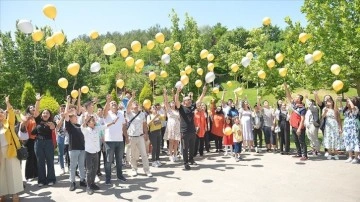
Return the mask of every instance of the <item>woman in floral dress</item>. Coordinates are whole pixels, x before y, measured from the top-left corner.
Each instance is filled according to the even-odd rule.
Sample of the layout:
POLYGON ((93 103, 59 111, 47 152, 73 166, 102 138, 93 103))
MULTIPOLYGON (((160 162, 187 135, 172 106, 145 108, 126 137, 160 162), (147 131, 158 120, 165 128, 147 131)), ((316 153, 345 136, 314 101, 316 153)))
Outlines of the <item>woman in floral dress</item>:
POLYGON ((334 101, 332 100, 328 100, 327 99, 325 108, 323 110, 322 117, 326 117, 325 129, 324 130, 325 135, 324 136, 324 147, 328 149, 329 151, 329 155, 327 158, 329 161, 335 153, 334 159, 337 160, 339 159, 338 154, 338 150, 340 150, 341 144, 341 139, 340 135, 342 131, 339 112, 335 106, 334 101))
POLYGON ((177 158, 178 146, 180 139, 181 141, 180 124, 180 116, 179 111, 175 109, 175 102, 173 101, 169 103, 167 95, 167 91, 168 90, 164 89, 164 99, 165 107, 168 119, 165 133, 164 138, 165 139, 169 140, 169 155, 170 161, 176 162, 177 158))
POLYGON ((248 148, 248 151, 252 151, 250 150, 253 149, 253 133, 252 128, 253 130, 252 121, 252 112, 249 105, 247 101, 243 101, 242 103, 242 107, 239 111, 239 118, 241 122, 243 134, 243 149, 245 152, 248 148))
POLYGON ((359 119, 357 119, 357 116, 359 111, 358 107, 353 104, 357 104, 355 99, 347 99, 347 102, 345 107, 343 111, 345 119, 344 118, 343 135, 345 146, 346 151, 349 153, 349 158, 345 161, 348 163, 357 163, 358 159, 357 158, 360 150, 359 135, 359 119), (355 152, 355 156, 353 160, 352 156, 353 152, 355 152))

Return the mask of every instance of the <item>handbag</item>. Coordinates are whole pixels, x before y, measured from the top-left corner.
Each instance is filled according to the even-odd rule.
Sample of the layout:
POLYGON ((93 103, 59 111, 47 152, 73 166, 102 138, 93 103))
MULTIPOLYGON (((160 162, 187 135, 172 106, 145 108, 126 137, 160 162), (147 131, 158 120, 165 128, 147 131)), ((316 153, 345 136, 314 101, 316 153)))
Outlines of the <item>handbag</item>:
POLYGON ((11 134, 12 138, 17 152, 17 157, 20 161, 22 160, 26 160, 28 157, 29 156, 27 148, 21 143, 21 140, 20 142, 20 146, 21 144, 20 148, 17 147, 14 139, 13 134, 10 128, 9 127, 11 134))
POLYGON ((320 130, 324 131, 325 127, 326 119, 324 116, 322 119, 321 117, 320 124, 320 128, 319 126, 320 130))
POLYGON ((278 126, 276 126, 274 130, 275 133, 277 133, 281 132, 281 128, 278 126))

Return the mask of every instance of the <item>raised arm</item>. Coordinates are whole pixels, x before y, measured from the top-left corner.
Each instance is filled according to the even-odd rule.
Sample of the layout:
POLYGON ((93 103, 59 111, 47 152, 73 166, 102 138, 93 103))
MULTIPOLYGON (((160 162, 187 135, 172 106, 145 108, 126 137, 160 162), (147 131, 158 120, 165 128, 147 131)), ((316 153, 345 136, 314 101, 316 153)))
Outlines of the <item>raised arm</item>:
POLYGON ((37 94, 36 97, 35 109, 34 113, 34 117, 37 117, 39 115, 40 107, 40 102, 41 98, 42 98, 40 94, 37 94))
POLYGON ((180 108, 181 102, 180 104, 179 97, 179 93, 180 93, 182 89, 181 88, 177 88, 177 89, 174 100, 175 100, 175 102, 176 108, 180 108))
POLYGON ((234 91, 235 105, 237 108, 239 104, 239 99, 236 93, 234 91))
POLYGON ((207 90, 207 86, 205 85, 204 84, 203 90, 201 95, 196 102, 196 106, 198 107, 203 100, 203 99, 205 96, 207 90))
MULTIPOLYGON (((134 101, 136 96, 136 92, 134 91, 132 91, 132 96, 128 102, 127 109, 126 110, 127 114, 130 114, 131 110, 132 104, 134 101)), ((146 121, 145 122, 146 124, 146 121)))
POLYGON ((78 113, 82 111, 81 108, 81 89, 78 89, 78 93, 79 93, 77 101, 77 105, 78 113))
MULTIPOLYGON (((67 100, 64 115, 65 113, 64 119, 65 117, 65 121, 69 121, 70 117, 69 119, 69 107, 71 99, 69 94, 67 97, 67 100)), ((58 124, 59 126, 61 125, 59 124, 58 124)))
POLYGON ((110 96, 109 93, 106 97, 106 102, 103 112, 103 117, 106 118, 108 114, 108 112, 110 109, 111 94, 110 96))
POLYGON ((313 91, 314 97, 316 102, 318 106, 322 106, 322 102, 319 97, 318 94, 318 92, 317 91, 313 91))
POLYGON ((293 99, 292 99, 290 91, 287 86, 287 84, 285 81, 284 86, 284 87, 286 95, 287 98, 289 103, 292 103, 293 99))
POLYGON ((168 99, 166 87, 165 89, 164 87, 163 92, 164 102, 165 110, 168 111, 170 110, 170 107, 168 103, 168 99))
POLYGON ((10 103, 9 99, 9 95, 5 97, 5 101, 8 113, 7 119, 10 126, 14 126, 15 124, 15 117, 16 119, 14 111, 10 103))
POLYGON ((260 111, 262 109, 261 104, 261 96, 257 96, 257 106, 260 111))
MULTIPOLYGON (((224 99, 225 97, 225 91, 226 93, 225 89, 222 94, 221 101, 222 108, 224 108, 226 104, 224 99)), ((205 85, 204 84, 204 86, 205 86, 205 85)))

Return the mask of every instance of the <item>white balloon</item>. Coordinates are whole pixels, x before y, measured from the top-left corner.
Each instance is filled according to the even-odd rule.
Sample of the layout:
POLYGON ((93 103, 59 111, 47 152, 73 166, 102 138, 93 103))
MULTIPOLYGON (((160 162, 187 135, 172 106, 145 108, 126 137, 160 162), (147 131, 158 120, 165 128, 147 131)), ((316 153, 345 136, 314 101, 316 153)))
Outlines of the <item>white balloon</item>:
POLYGON ((28 20, 26 20, 22 19, 21 21, 20 19, 17 25, 18 29, 22 32, 26 34, 29 34, 33 32, 33 27, 32 23, 28 20))
POLYGON ((312 54, 308 54, 306 55, 305 55, 304 59, 306 64, 309 65, 313 64, 314 61, 313 58, 312 54))
POLYGON ((245 67, 246 67, 250 65, 250 59, 247 57, 243 57, 241 61, 241 64, 245 67))
POLYGON ((99 71, 101 68, 100 63, 96 62, 95 62, 91 64, 90 71, 94 73, 99 71))
POLYGON ((183 88, 183 85, 181 81, 179 81, 175 84, 175 88, 179 89, 177 88, 183 88))
POLYGON ((208 72, 205 77, 205 79, 206 83, 210 83, 214 81, 215 80, 215 76, 214 72, 208 72))
POLYGON ((164 64, 169 64, 170 60, 170 55, 166 54, 162 55, 161 59, 164 64))

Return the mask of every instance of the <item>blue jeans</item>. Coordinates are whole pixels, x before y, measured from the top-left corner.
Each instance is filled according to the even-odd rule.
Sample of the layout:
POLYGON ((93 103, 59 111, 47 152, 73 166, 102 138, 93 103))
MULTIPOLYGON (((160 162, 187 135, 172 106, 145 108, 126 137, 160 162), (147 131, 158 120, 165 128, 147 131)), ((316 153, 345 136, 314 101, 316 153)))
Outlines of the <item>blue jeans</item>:
POLYGON ((70 152, 69 150, 70 162, 70 182, 75 182, 75 176, 76 168, 78 165, 79 169, 79 173, 81 181, 85 180, 85 150, 71 150, 70 152))
POLYGON ((53 143, 51 139, 47 140, 43 140, 37 139, 34 146, 35 154, 37 158, 38 176, 38 183, 45 184, 43 185, 50 183, 50 182, 55 183, 56 181, 54 166, 54 147, 53 143), (46 169, 45 167, 45 162, 46 164, 46 169), (47 169, 47 174, 46 176, 46 171, 47 169))
POLYGON ((64 140, 65 138, 60 136, 59 135, 57 139, 58 151, 58 155, 60 166, 63 170, 64 166, 64 140))
POLYGON ((115 154, 116 169, 118 179, 121 175, 122 177, 122 160, 124 153, 124 143, 119 141, 120 142, 105 142, 106 156, 105 170, 106 176, 106 183, 109 183, 111 179, 111 165, 113 161, 115 154))
POLYGON ((267 146, 268 145, 270 144, 271 134, 272 136, 271 132, 272 133, 271 127, 265 126, 263 126, 263 130, 265 138, 265 142, 267 146))

